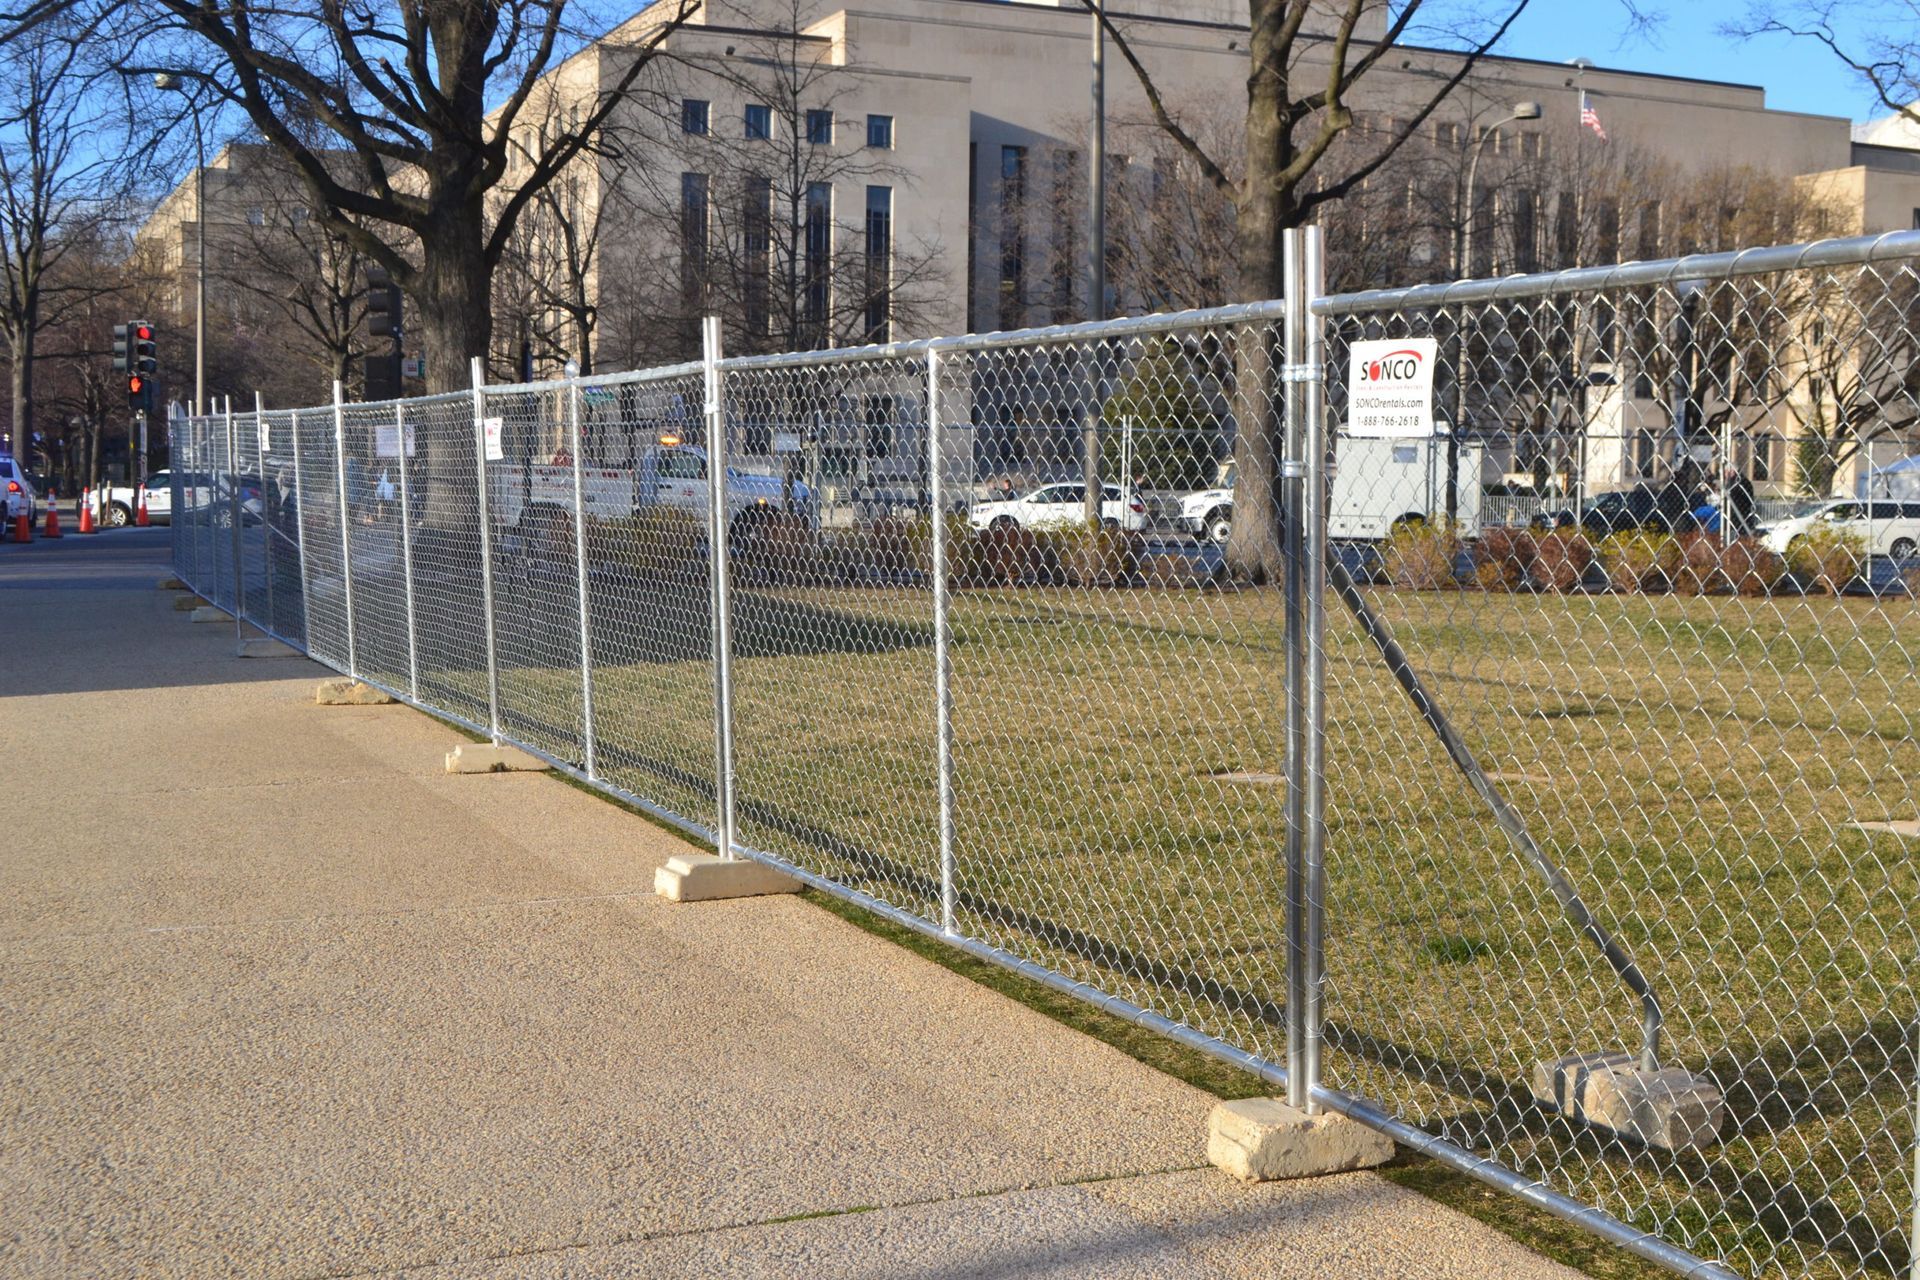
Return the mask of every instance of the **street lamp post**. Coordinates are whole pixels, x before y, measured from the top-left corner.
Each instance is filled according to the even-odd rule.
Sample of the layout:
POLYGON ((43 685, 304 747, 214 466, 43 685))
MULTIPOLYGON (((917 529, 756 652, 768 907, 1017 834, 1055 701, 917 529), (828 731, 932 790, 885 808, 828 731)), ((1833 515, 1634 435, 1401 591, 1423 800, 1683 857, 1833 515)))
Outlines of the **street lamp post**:
MULTIPOLYGON (((206 234, 205 176, 206 166, 203 132, 198 99, 188 94, 189 111, 193 121, 196 150, 195 211, 196 217, 196 282, 194 414, 199 417, 205 413, 206 234)), ((153 79, 157 90, 186 93, 181 77, 171 73, 157 73, 153 79)))
MULTIPOLYGON (((1474 144, 1466 176, 1458 274, 1462 279, 1471 275, 1477 168, 1487 143, 1499 129, 1512 122, 1541 119, 1542 109, 1538 102, 1523 101, 1516 104, 1510 114, 1483 130, 1474 144)), ((1459 441, 1466 422, 1468 386, 1467 366, 1469 351, 1466 330, 1467 311, 1463 306, 1456 328, 1460 352, 1455 364, 1456 407, 1447 442, 1447 489, 1445 507, 1450 524, 1458 519, 1459 463, 1459 441)))

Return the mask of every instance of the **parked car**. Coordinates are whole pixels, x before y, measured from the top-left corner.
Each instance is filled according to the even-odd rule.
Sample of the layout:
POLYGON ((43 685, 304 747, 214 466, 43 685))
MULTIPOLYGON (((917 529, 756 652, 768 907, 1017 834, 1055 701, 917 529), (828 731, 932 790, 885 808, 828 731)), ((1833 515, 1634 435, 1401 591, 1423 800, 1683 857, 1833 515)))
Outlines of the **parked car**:
POLYGON ((37 518, 37 488, 32 474, 10 454, 0 453, 0 516, 4 516, 4 528, 0 528, 0 537, 11 537, 18 517, 24 513, 31 526, 37 518))
POLYGON ((1569 528, 1578 526, 1594 537, 1604 537, 1614 533, 1643 529, 1652 529, 1672 533, 1692 532, 1699 528, 1688 493, 1678 484, 1653 485, 1642 484, 1629 489, 1603 493, 1577 512, 1567 509, 1536 516, 1531 523, 1536 528, 1569 528))
POLYGON ((1869 553, 1901 560, 1911 558, 1920 547, 1920 502, 1875 499, 1871 500, 1839 500, 1824 502, 1802 509, 1794 515, 1762 527, 1760 533, 1765 546, 1783 556, 1795 540, 1822 525, 1859 536, 1869 553))
MULTIPOLYGON (((1012 528, 1030 528, 1068 525, 1084 520, 1086 489, 1084 483, 1059 483, 1042 486, 1025 495, 1005 500, 976 503, 969 514, 970 523, 975 529, 1012 528)), ((1145 503, 1137 490, 1125 495, 1118 484, 1104 484, 1102 488, 1101 517, 1105 525, 1134 531, 1143 530, 1147 524, 1145 503)))

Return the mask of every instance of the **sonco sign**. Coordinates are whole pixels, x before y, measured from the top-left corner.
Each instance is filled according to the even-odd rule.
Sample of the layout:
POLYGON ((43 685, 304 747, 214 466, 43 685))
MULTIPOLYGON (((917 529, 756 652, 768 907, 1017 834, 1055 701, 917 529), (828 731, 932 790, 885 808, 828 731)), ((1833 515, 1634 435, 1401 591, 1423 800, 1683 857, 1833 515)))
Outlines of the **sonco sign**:
POLYGON ((1438 344, 1431 338, 1357 341, 1352 344, 1348 384, 1348 435, 1356 437, 1385 438, 1426 437, 1435 434, 1432 406, 1433 368, 1438 344))
POLYGON ((1370 383, 1393 382, 1406 383, 1417 377, 1425 361, 1425 353, 1409 348, 1404 348, 1367 361, 1364 380, 1370 383))

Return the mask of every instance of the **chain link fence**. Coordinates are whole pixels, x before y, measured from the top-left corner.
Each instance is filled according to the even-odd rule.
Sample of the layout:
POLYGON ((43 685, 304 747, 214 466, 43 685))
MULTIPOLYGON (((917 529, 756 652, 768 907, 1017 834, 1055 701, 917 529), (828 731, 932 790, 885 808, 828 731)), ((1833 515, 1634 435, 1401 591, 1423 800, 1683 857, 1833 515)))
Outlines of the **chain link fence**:
POLYGON ((175 565, 201 593, 335 667, 545 759, 699 835, 1264 1076, 1299 1105, 1340 1111, 1678 1271, 1700 1275, 1904 1275, 1912 1265, 1916 1012, 1913 998, 1920 626, 1905 511, 1769 512, 1754 491, 1754 440, 1895 435, 1914 420, 1917 234, 1380 294, 1320 297, 1316 232, 1290 241, 1288 301, 1074 327, 785 356, 725 358, 712 321, 700 364, 435 397, 175 421, 175 565), (1632 442, 1632 478, 1539 520, 1484 491, 1510 464, 1493 442, 1581 423, 1588 476, 1610 440, 1632 442))

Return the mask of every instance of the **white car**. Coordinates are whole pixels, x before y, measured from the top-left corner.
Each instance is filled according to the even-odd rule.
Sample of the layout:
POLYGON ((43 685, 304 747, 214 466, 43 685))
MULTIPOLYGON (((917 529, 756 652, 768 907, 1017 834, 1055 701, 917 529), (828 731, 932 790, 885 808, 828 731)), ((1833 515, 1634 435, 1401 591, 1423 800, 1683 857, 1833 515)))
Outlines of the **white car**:
POLYGON ((1904 560, 1912 557, 1920 546, 1920 502, 1876 499, 1826 501, 1762 528, 1760 532, 1765 547, 1784 556, 1794 540, 1820 525, 1859 535, 1869 553, 1904 560))
POLYGON ((36 503, 37 493, 32 474, 10 454, 0 453, 0 516, 4 516, 4 528, 0 528, 0 537, 11 537, 18 517, 24 513, 31 527, 37 516, 36 503))
MULTIPOLYGON (((973 528, 983 530, 994 528, 1029 528, 1070 525, 1084 520, 1086 488, 1083 483, 1060 483, 1040 487, 1023 496, 1012 499, 975 503, 968 517, 973 528)), ((1144 530, 1147 524, 1146 507, 1137 491, 1123 497, 1120 485, 1102 485, 1102 524, 1134 531, 1144 530)))

